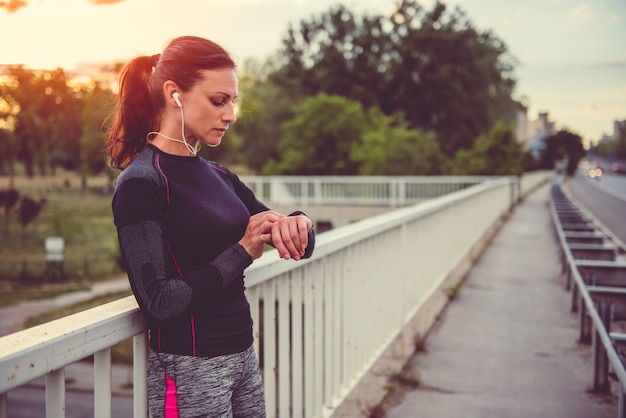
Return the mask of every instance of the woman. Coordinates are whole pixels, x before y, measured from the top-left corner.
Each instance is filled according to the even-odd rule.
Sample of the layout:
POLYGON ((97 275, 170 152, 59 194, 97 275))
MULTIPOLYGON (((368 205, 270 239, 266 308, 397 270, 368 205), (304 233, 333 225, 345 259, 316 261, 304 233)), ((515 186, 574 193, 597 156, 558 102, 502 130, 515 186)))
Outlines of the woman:
POLYGON ((252 324, 249 306, 244 294, 244 270, 263 253, 264 243, 272 244, 283 258, 298 260, 311 256, 315 244, 311 221, 299 212, 286 216, 270 210, 227 168, 196 155, 200 142, 212 147, 219 145, 225 132, 236 119, 234 105, 238 92, 234 62, 223 48, 206 39, 187 36, 174 39, 160 55, 138 57, 128 63, 122 73, 116 114, 107 142, 111 165, 122 170, 117 180, 112 205, 120 245, 132 289, 149 327, 148 382, 149 404, 152 417, 265 417, 265 405, 261 375, 253 349, 252 324))

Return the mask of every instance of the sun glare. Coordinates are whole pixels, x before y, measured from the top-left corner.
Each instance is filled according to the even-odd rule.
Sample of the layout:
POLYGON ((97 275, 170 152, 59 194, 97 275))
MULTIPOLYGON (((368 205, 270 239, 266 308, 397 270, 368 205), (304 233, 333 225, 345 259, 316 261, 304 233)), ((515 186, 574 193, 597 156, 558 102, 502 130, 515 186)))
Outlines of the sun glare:
POLYGON ((29 0, 25 6, 11 13, 0 8, 0 38, 13 40, 4 43, 0 52, 0 64, 22 64, 29 68, 38 69, 53 69, 59 67, 71 69, 82 63, 104 62, 125 57, 116 57, 115 46, 124 45, 124 40, 115 37, 119 29, 118 25, 131 16, 143 13, 151 0, 120 1, 116 0, 29 0))

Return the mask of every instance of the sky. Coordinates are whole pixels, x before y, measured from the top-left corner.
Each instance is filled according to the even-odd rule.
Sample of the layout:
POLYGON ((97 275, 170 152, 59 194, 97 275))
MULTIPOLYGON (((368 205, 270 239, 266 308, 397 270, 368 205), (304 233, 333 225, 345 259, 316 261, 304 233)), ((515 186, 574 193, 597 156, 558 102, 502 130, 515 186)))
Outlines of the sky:
MULTIPOLYGON (((182 35, 196 35, 209 38, 225 47, 241 63, 250 58, 264 61, 278 50, 290 24, 297 29, 300 21, 322 13, 340 2, 335 0, 0 0, 0 64, 23 64, 30 68, 51 68, 62 67, 70 70, 83 63, 101 63, 127 60, 138 55, 150 55, 160 52, 172 38, 182 35)), ((596 141, 604 134, 613 135, 613 121, 626 119, 626 0, 444 0, 445 5, 460 7, 478 29, 491 31, 506 44, 508 50, 519 62, 515 75, 517 82, 515 96, 529 107, 529 119, 534 119, 539 112, 548 112, 557 129, 567 129, 582 136, 585 142, 596 141)), ((396 0, 346 0, 341 2, 355 14, 382 14, 393 10, 396 0)), ((421 3, 429 9, 434 1, 426 0, 421 3)))

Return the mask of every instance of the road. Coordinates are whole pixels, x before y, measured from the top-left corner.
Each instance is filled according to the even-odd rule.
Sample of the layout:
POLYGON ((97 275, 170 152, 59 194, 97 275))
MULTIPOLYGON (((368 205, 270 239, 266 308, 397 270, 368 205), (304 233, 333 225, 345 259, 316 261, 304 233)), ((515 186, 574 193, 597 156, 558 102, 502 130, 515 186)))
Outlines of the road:
POLYGON ((624 243, 626 243, 626 222, 624 222, 624 214, 626 214, 626 175, 605 174, 598 179, 591 179, 579 171, 570 181, 568 186, 574 197, 577 200, 587 209, 603 224, 624 243))

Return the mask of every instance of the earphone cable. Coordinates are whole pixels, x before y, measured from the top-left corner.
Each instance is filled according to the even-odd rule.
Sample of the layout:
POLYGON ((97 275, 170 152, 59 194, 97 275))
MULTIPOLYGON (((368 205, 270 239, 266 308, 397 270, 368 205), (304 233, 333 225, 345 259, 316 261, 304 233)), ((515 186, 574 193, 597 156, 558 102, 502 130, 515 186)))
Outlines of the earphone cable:
POLYGON ((184 119, 184 115, 182 107, 180 108, 181 116, 181 128, 182 140, 175 138, 170 137, 157 131, 151 131, 146 135, 146 139, 149 143, 149 137, 152 135, 159 135, 171 141, 183 143, 187 149, 189 153, 193 155, 197 155, 198 150, 190 145, 186 140, 184 130, 185 124, 184 119))

